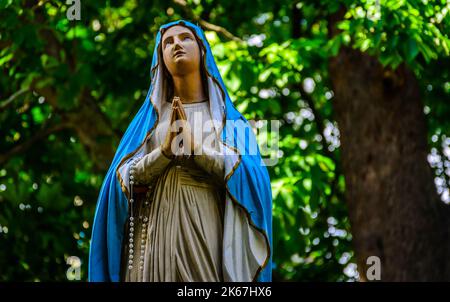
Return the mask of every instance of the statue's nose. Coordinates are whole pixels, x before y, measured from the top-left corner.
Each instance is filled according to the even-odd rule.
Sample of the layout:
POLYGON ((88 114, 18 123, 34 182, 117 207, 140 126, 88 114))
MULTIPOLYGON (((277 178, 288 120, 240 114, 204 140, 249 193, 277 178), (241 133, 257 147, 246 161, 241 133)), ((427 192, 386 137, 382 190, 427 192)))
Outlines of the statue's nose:
POLYGON ((181 44, 181 40, 177 37, 175 37, 174 42, 174 46, 175 50, 177 49, 181 49, 180 42, 181 44))

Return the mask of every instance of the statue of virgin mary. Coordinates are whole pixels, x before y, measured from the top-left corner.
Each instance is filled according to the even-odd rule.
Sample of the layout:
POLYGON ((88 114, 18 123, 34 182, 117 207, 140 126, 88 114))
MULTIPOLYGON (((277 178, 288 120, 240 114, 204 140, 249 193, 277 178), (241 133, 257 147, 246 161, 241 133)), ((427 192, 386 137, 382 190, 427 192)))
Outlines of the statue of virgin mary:
POLYGON ((271 281, 272 235, 272 200, 269 176, 260 154, 254 134, 248 122, 232 103, 214 60, 210 47, 201 28, 189 22, 181 20, 161 26, 157 34, 151 69, 151 83, 145 101, 125 132, 101 187, 94 219, 89 258, 89 281, 146 281, 150 282, 233 281, 271 281))

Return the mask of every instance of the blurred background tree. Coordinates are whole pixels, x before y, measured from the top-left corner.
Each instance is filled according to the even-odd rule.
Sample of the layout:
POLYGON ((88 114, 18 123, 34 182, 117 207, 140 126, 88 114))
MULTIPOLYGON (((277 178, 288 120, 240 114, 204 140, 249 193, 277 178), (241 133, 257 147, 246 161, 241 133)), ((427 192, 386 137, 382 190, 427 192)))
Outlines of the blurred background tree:
POLYGON ((82 280, 86 280, 90 235, 97 197, 104 176, 124 130, 143 102, 150 83, 150 67, 155 35, 160 25, 179 19, 189 20, 202 26, 206 33, 222 75, 236 106, 249 120, 277 119, 281 124, 277 166, 270 167, 274 204, 274 280, 315 281, 342 281, 365 280, 367 256, 375 255, 381 258, 383 280, 450 280, 449 202, 450 168, 450 63, 449 56, 450 2, 445 0, 277 1, 229 1, 207 0, 142 1, 132 0, 96 2, 81 1, 81 20, 68 20, 66 13, 69 6, 60 1, 0 0, 0 280, 67 280, 68 258, 73 255, 80 258, 82 280))

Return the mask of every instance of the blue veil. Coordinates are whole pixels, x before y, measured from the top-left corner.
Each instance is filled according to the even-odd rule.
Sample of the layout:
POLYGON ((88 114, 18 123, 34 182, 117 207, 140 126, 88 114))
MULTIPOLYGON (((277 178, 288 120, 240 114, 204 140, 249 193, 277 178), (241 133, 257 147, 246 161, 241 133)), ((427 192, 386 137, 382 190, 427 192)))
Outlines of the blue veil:
POLYGON ((89 281, 120 281, 121 258, 123 239, 125 235, 125 226, 128 215, 128 203, 129 195, 127 182, 120 173, 120 166, 131 160, 152 134, 159 120, 158 106, 153 97, 158 86, 159 48, 164 30, 175 25, 183 25, 191 29, 195 34, 203 51, 203 64, 208 77, 210 91, 219 91, 217 99, 222 103, 211 110, 215 112, 222 110, 223 125, 219 135, 223 144, 233 151, 236 156, 226 156, 225 171, 226 202, 236 210, 227 212, 229 217, 241 212, 242 218, 249 227, 250 231, 239 228, 235 231, 231 226, 224 225, 225 238, 223 259, 230 265, 225 270, 230 272, 226 281, 246 281, 233 276, 231 265, 239 269, 240 257, 248 258, 255 263, 255 270, 249 273, 254 281, 271 281, 272 259, 272 196, 269 176, 266 168, 262 161, 256 140, 248 122, 235 107, 230 99, 215 62, 208 42, 201 28, 189 22, 181 20, 161 26, 157 34, 151 68, 151 84, 144 102, 123 136, 102 185, 99 195, 94 219, 89 258, 89 281), (260 255, 250 248, 241 248, 240 242, 257 237, 261 238, 259 246, 260 255), (256 152, 251 152, 251 145, 256 145, 256 152))

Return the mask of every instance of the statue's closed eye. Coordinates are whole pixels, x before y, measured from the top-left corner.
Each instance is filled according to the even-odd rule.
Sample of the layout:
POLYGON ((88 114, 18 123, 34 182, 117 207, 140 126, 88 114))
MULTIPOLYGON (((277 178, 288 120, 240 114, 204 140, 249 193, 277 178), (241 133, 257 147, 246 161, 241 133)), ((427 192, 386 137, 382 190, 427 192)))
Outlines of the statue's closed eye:
POLYGON ((173 38, 171 37, 169 38, 167 38, 164 42, 164 47, 166 47, 171 44, 173 43, 173 38))
MULTIPOLYGON (((164 42, 164 48, 165 48, 169 45, 173 43, 173 38, 171 37, 169 38, 167 38, 164 42)), ((187 35, 186 35, 181 38, 182 41, 194 40, 193 39, 191 36, 187 35)))

